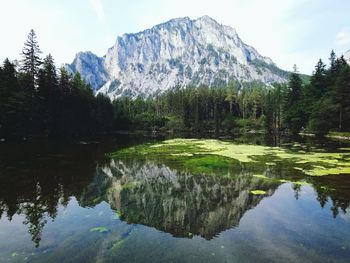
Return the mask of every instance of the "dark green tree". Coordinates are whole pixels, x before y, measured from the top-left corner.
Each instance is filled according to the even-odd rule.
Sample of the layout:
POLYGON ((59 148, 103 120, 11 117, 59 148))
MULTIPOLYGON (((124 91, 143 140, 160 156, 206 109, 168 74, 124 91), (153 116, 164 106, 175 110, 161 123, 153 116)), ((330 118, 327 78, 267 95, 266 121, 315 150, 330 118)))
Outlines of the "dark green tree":
POLYGON ((59 116, 60 95, 58 83, 58 78, 56 69, 53 58, 50 54, 43 61, 42 67, 39 71, 38 82, 38 90, 36 96, 37 113, 39 122, 37 127, 43 134, 48 135, 55 133, 56 126, 59 116))
POLYGON ((37 85, 37 79, 39 71, 39 68, 42 63, 40 56, 41 53, 37 39, 37 37, 33 29, 32 28, 29 33, 23 49, 22 52, 22 71, 26 73, 28 77, 28 89, 33 92, 37 85))
POLYGON ((296 65, 294 65, 294 70, 290 77, 288 85, 288 90, 286 96, 286 100, 284 112, 284 120, 285 124, 290 131, 294 134, 299 133, 304 124, 304 114, 301 101, 302 83, 301 79, 298 73, 296 65))

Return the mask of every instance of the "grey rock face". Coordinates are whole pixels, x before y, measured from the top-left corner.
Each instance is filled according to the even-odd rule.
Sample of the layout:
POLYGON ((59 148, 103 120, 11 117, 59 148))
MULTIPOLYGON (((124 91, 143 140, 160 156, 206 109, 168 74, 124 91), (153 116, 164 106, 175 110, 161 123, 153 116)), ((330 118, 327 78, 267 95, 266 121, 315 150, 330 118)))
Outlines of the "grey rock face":
POLYGON ((350 65, 350 50, 348 50, 344 55, 344 57, 348 64, 350 65))
POLYGON ((104 57, 98 57, 90 52, 78 53, 73 63, 67 66, 71 72, 79 72, 85 80, 91 84, 96 92, 107 94, 112 100, 121 96, 151 96, 165 91, 177 86, 183 87, 193 85, 224 86, 231 80, 236 80, 240 82, 246 82, 257 81, 269 85, 276 82, 281 83, 286 81, 287 73, 276 66, 271 59, 261 55, 252 47, 243 42, 232 27, 220 24, 208 16, 192 20, 187 17, 175 19, 135 34, 125 34, 117 39, 113 47, 109 49, 104 57))

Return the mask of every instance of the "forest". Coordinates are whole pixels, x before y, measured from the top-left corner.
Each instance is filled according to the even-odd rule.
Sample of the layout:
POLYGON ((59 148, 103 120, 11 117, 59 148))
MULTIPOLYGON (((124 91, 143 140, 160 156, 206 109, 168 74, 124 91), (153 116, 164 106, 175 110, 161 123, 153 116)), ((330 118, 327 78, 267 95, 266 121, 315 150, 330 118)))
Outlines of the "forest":
POLYGON ((20 61, 5 60, 0 68, 0 140, 40 137, 66 137, 77 138, 81 136, 124 130, 129 131, 139 130, 146 131, 186 131, 196 133, 205 133, 210 132, 224 134, 254 132, 297 134, 301 132, 310 133, 322 136, 332 131, 341 132, 350 132, 350 67, 342 56, 338 57, 331 51, 328 67, 320 58, 313 73, 307 80, 299 74, 296 65, 290 74, 288 83, 274 85, 267 87, 261 83, 241 83, 231 80, 226 87, 177 87, 167 92, 148 98, 134 98, 122 97, 113 101, 101 94, 95 96, 90 85, 83 80, 79 73, 72 75, 63 67, 57 69, 51 54, 41 59, 41 53, 35 32, 31 30, 22 52, 22 57, 20 61))

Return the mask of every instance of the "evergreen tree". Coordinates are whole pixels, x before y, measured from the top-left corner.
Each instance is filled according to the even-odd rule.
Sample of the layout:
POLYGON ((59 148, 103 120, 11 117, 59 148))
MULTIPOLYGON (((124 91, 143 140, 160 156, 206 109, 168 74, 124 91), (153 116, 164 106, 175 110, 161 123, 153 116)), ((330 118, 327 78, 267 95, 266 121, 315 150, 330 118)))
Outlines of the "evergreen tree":
POLYGON ((298 73, 296 65, 294 65, 294 70, 290 77, 288 85, 288 91, 286 96, 286 100, 284 118, 285 123, 288 129, 294 134, 299 133, 304 123, 304 114, 301 103, 301 98, 302 82, 300 77, 298 73))
POLYGON ((37 106, 38 106, 37 113, 39 116, 40 123, 38 123, 39 127, 38 127, 44 134, 49 135, 55 132, 56 124, 58 120, 60 99, 60 94, 58 86, 58 78, 54 61, 50 53, 43 61, 42 67, 39 71, 38 84, 38 90, 36 98, 37 106))
POLYGON ((333 73, 336 69, 336 58, 337 60, 336 55, 334 51, 335 50, 332 50, 330 56, 329 61, 330 59, 330 69, 333 73))
POLYGON ((266 130, 268 133, 272 133, 274 129, 274 110, 275 106, 273 100, 273 96, 272 91, 269 91, 266 97, 266 107, 265 105, 266 111, 265 126, 266 130))
POLYGON ((37 84, 37 79, 39 71, 39 68, 42 63, 40 56, 41 53, 37 39, 37 37, 33 29, 29 32, 29 33, 23 49, 22 52, 22 69, 28 76, 29 83, 28 84, 28 88, 33 91, 36 88, 37 84))
POLYGON ((25 126, 28 118, 26 110, 26 99, 25 94, 20 88, 17 71, 14 64, 7 59, 4 60, 3 67, 0 67, 0 138, 19 137, 23 136, 25 133, 25 126))
POLYGON ((337 108, 337 117, 338 123, 337 127, 340 132, 345 130, 350 131, 350 67, 345 61, 342 56, 337 62, 338 68, 339 68, 334 87, 334 103, 337 108))
MULTIPOLYGON (((324 94, 327 90, 327 80, 326 76, 327 72, 325 66, 325 65, 321 59, 320 58, 315 68, 314 74, 312 76, 310 82, 310 88, 308 94, 309 98, 313 100, 314 101, 319 100, 324 94)), ((312 104, 312 102, 309 103, 312 104)))

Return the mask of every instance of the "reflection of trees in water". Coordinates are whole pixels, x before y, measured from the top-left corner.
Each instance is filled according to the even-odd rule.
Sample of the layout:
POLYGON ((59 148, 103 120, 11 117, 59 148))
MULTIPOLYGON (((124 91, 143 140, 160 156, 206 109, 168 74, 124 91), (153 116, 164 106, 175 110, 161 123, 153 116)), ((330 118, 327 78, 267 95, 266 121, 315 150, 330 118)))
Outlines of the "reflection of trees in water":
MULTIPOLYGON (((109 165, 98 169, 98 182, 105 181, 101 184, 97 183, 89 185, 92 196, 83 201, 84 205, 94 204, 90 201, 96 199, 92 193, 97 192, 104 194, 100 195, 115 209, 120 211, 124 220, 131 223, 137 223, 152 226, 164 231, 169 232, 176 236, 187 236, 193 234, 197 234, 209 239, 223 230, 237 225, 245 212, 258 204, 264 196, 251 196, 250 191, 256 189, 266 190, 270 196, 280 183, 271 181, 258 180, 249 176, 243 172, 233 177, 194 175, 177 171, 162 164, 157 164, 153 162, 136 160, 115 160, 109 165)), ((344 214, 350 205, 349 187, 350 181, 344 176, 337 179, 333 177, 317 178, 310 179, 317 196, 317 200, 323 208, 326 201, 332 202, 331 210, 335 218, 341 209, 344 214)), ((269 177, 280 178, 287 172, 279 169, 274 170, 269 168, 265 172, 269 177)), ((299 198, 302 186, 298 184, 292 184, 295 198, 299 198)))
POLYGON ((73 154, 67 153, 57 156, 49 156, 47 153, 39 155, 35 149, 33 153, 29 152, 25 152, 26 156, 21 156, 21 152, 15 152, 0 164, 1 175, 0 178, 0 218, 6 215, 10 222, 15 214, 25 216, 23 223, 28 226, 28 231, 34 243, 38 247, 41 239, 42 231, 49 218, 55 219, 57 215, 57 210, 59 206, 67 206, 71 196, 79 196, 86 187, 91 181, 96 170, 96 162, 90 158, 83 159, 84 155, 78 158, 73 154))
MULTIPOLYGON (((273 183, 255 179, 242 173, 232 178, 215 176, 193 175, 172 169, 162 164, 136 160, 123 161, 113 160, 109 163, 96 165, 96 161, 89 159, 62 159, 57 162, 58 158, 52 158, 52 162, 45 161, 39 162, 30 161, 22 166, 14 165, 0 166, 2 173, 0 179, 0 218, 5 215, 10 221, 16 213, 25 217, 24 221, 35 245, 39 246, 42 232, 47 220, 56 218, 58 207, 67 205, 71 196, 76 197, 82 207, 88 206, 92 207, 104 200, 110 203, 113 208, 121 212, 123 220, 132 223, 144 224, 171 233, 175 236, 190 236, 195 233, 209 239, 226 229, 236 226, 245 212, 258 204, 263 197, 251 195, 250 191, 256 189, 266 190, 271 195, 279 183, 273 183)), ((332 176, 334 177, 312 178, 311 182, 317 196, 317 200, 323 208, 328 201, 332 203, 332 211, 335 218, 341 209, 344 214, 350 205, 350 179, 345 176, 332 176)), ((266 174, 280 178, 284 171, 274 170, 267 170, 266 174)), ((294 185, 296 199, 300 194, 300 185, 294 185)))
POLYGON ((349 175, 336 175, 334 176, 327 176, 319 178, 314 178, 312 181, 312 185, 315 190, 317 196, 317 200, 322 208, 327 204, 325 203, 331 203, 331 210, 335 219, 341 210, 345 214, 350 206, 350 179, 349 175))

